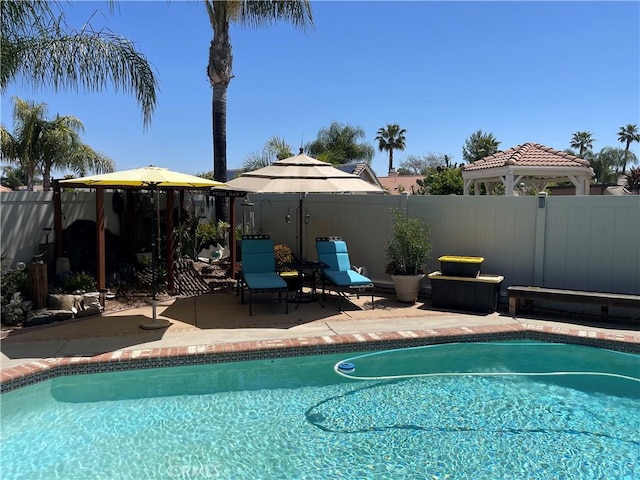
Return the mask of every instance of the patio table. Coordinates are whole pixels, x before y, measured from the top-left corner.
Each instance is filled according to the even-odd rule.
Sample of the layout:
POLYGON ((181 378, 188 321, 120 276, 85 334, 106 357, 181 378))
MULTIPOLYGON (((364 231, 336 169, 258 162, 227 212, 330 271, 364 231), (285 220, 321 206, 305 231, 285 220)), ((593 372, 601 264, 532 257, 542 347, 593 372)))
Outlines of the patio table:
POLYGON ((296 270, 298 274, 299 281, 295 296, 293 300, 296 302, 296 310, 301 303, 310 303, 316 301, 320 304, 321 307, 324 307, 317 292, 317 286, 316 281, 320 271, 329 267, 325 262, 294 262, 287 264, 287 267, 296 270), (309 290, 305 292, 305 286, 309 290))

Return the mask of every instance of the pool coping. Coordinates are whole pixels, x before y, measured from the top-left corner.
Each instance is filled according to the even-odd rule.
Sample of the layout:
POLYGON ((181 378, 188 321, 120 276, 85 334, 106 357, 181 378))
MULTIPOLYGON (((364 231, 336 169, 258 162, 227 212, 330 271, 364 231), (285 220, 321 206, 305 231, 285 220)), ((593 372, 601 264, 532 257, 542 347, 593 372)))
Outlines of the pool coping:
POLYGON ((46 358, 9 367, 0 371, 0 394, 60 376, 216 363, 275 358, 367 351, 459 342, 521 340, 532 340, 583 345, 629 353, 640 354, 640 338, 635 335, 596 331, 585 328, 571 328, 564 326, 549 326, 531 323, 455 327, 418 330, 404 330, 368 333, 357 333, 269 340, 257 340, 156 348, 126 349, 89 356, 77 356, 46 358))

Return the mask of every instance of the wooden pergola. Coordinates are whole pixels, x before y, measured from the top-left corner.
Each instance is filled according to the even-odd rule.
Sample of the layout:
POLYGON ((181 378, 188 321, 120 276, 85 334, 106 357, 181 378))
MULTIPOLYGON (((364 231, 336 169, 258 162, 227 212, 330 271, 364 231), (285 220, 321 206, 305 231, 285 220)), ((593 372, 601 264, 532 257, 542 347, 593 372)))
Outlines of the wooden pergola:
MULTIPOLYGON (((104 194, 105 189, 114 190, 125 190, 127 205, 133 205, 133 192, 146 189, 142 187, 121 186, 117 187, 93 186, 89 187, 83 183, 74 184, 66 181, 63 188, 79 188, 95 190, 95 202, 96 230, 95 234, 96 250, 96 278, 98 290, 106 289, 105 215, 104 194)), ((174 187, 170 188, 159 188, 159 190, 167 193, 166 215, 167 231, 172 232, 175 224, 174 213, 173 215, 175 191, 179 191, 180 205, 182 205, 185 190, 205 190, 209 196, 224 197, 243 197, 247 193, 239 190, 211 190, 207 188, 181 187, 174 187)), ((59 180, 53 180, 54 224, 55 254, 56 258, 64 257, 64 248, 62 222, 62 202, 61 193, 62 187, 59 180)), ((235 248, 235 229, 231 227, 229 245, 232 276, 236 269, 235 248)), ((167 287, 170 291, 175 289, 174 266, 172 261, 167 261, 167 287)), ((173 259, 175 249, 172 235, 167 235, 166 248, 166 259, 173 259)), ((230 217, 231 225, 235 225, 235 203, 232 199, 230 203, 230 217)), ((137 221, 136 217, 128 209, 127 224, 131 225, 137 221)))

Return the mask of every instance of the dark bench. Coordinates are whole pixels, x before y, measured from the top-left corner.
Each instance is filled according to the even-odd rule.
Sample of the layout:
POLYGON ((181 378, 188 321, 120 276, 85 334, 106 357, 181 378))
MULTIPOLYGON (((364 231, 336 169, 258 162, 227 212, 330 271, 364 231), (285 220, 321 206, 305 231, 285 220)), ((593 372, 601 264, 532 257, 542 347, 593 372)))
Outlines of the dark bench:
POLYGON ((599 292, 558 289, 529 286, 511 286, 507 288, 509 303, 509 315, 515 315, 517 308, 522 300, 527 300, 532 302, 535 300, 543 300, 567 303, 577 303, 595 305, 601 306, 601 314, 603 318, 607 318, 609 307, 640 308, 640 295, 620 294, 599 292))

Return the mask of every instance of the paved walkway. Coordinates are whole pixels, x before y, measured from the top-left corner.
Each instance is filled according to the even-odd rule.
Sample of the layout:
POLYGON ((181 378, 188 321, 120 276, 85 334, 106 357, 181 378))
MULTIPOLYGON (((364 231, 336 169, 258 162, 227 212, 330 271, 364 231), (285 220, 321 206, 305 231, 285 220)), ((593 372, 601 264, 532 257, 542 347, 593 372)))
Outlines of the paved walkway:
POLYGON ((371 310, 371 297, 362 297, 351 304, 342 300, 343 311, 339 313, 335 296, 328 295, 323 307, 318 302, 289 306, 289 314, 285 314, 285 304, 263 303, 254 305, 254 316, 249 316, 248 305, 241 305, 234 291, 174 299, 156 307, 157 321, 170 321, 168 328, 150 330, 140 329, 141 324, 150 322, 153 313, 151 306, 62 322, 5 333, 0 346, 0 365, 4 374, 14 370, 10 377, 15 377, 15 367, 47 359, 108 358, 104 355, 116 353, 117 358, 136 357, 135 351, 153 352, 160 356, 162 350, 181 347, 184 352, 201 352, 205 346, 262 342, 287 340, 290 346, 306 344, 312 339, 344 338, 339 341, 358 341, 380 338, 380 334, 402 336, 428 335, 433 336, 452 331, 474 333, 526 328, 586 337, 608 339, 640 344, 640 326, 636 323, 598 323, 584 319, 540 317, 536 316, 512 317, 506 313, 478 314, 432 309, 428 303, 419 302, 414 305, 401 304, 390 297, 375 297, 375 308, 371 310))

